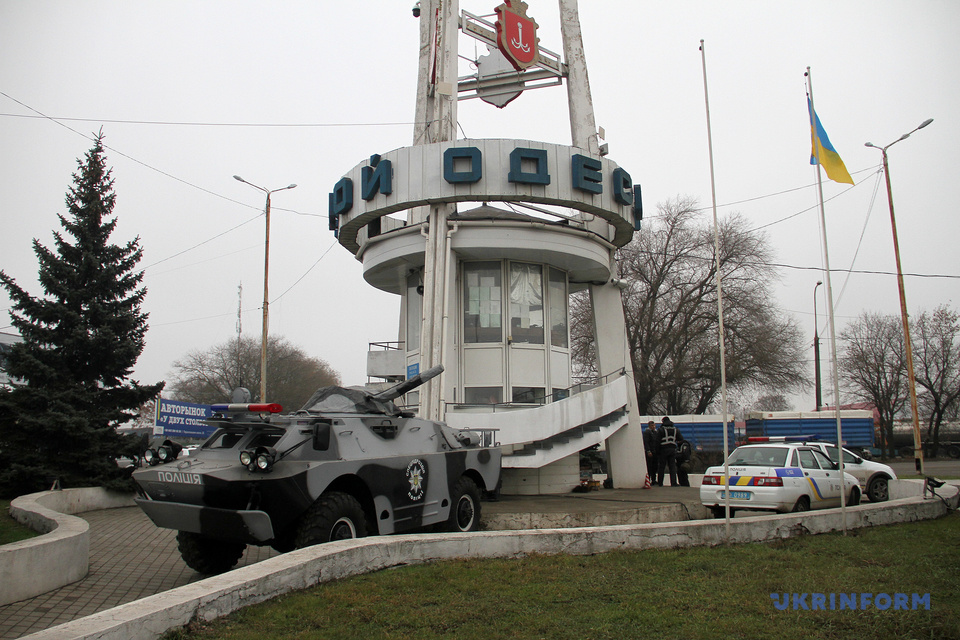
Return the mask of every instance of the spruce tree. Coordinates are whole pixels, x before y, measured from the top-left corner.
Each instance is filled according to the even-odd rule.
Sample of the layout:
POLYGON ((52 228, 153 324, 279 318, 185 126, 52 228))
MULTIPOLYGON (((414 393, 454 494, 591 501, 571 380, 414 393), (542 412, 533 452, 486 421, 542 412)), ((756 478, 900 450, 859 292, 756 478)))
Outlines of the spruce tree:
POLYGON ((147 290, 142 286, 143 272, 134 270, 142 255, 138 237, 122 246, 108 242, 116 226, 114 182, 105 161, 102 131, 79 164, 66 198, 67 215, 57 214, 64 233, 54 231, 54 249, 48 249, 35 239, 32 244, 39 263, 39 282, 45 295, 36 298, 19 286, 10 275, 0 270, 0 282, 14 303, 9 316, 24 341, 13 346, 6 361, 7 374, 17 382, 0 393, 0 495, 14 495, 48 488, 55 478, 64 486, 122 486, 122 474, 115 462, 129 444, 116 430, 116 426, 135 416, 138 406, 159 394, 164 383, 144 386, 128 378, 144 346, 148 315, 140 310, 147 290))

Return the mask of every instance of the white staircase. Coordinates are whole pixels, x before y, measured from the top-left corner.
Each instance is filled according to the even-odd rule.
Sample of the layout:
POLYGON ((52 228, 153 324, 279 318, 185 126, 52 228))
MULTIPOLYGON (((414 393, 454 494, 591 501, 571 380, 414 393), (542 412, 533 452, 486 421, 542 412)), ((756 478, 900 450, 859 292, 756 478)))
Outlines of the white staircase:
POLYGON ((629 383, 627 376, 621 376, 605 384, 548 404, 533 406, 507 406, 459 405, 448 408, 445 421, 452 427, 466 429, 496 429, 496 439, 503 449, 503 468, 508 469, 539 469, 570 456, 586 448, 602 442, 628 423, 627 402, 629 383))

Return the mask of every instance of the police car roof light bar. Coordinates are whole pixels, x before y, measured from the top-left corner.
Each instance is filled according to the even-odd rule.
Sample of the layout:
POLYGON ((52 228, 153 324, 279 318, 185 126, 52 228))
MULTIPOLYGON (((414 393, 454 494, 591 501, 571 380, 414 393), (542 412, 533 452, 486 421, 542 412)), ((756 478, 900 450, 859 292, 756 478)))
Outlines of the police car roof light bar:
POLYGON ((802 442, 815 441, 819 440, 819 436, 815 435, 800 435, 796 436, 776 436, 754 437, 748 437, 746 442, 751 443, 782 442, 788 443, 793 442, 802 442))

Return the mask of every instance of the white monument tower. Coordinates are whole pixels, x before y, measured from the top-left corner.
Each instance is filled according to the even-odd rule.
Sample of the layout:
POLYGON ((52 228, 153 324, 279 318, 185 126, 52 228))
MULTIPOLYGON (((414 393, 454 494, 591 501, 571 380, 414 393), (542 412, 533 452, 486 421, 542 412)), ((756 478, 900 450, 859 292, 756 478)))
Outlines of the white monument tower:
POLYGON ((614 250, 629 242, 640 221, 639 189, 628 174, 602 152, 594 118, 576 0, 560 0, 563 58, 539 46, 536 20, 527 15, 527 2, 507 0, 497 7, 495 24, 460 9, 457 0, 420 0, 420 50, 415 133, 412 146, 371 156, 338 180, 329 197, 330 225, 343 245, 362 262, 365 281, 378 288, 402 296, 399 341, 368 354, 368 375, 386 380, 401 379, 441 363, 446 371, 406 399, 422 416, 460 427, 495 429, 504 453, 504 494, 566 493, 580 482, 579 451, 605 443, 610 474, 616 487, 642 487, 647 473, 621 299, 615 276, 614 250), (523 89, 566 83, 571 129, 571 146, 524 140, 457 138, 457 100, 476 96, 502 108, 523 89), (581 290, 589 290, 600 378, 588 384, 572 384, 568 296, 581 290), (476 76, 457 77, 458 30, 498 48, 479 62, 476 76))

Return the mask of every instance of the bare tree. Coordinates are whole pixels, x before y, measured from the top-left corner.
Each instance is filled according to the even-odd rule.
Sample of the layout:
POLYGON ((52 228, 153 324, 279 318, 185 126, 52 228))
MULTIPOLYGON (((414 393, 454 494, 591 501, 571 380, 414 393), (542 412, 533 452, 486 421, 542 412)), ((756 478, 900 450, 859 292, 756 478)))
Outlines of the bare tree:
MULTIPOLYGON (((175 400, 207 404, 228 401, 234 388, 245 387, 251 391, 256 402, 260 384, 260 340, 250 336, 240 340, 232 339, 203 351, 193 351, 173 363, 174 373, 170 389, 175 400)), ((268 341, 267 356, 268 401, 282 404, 286 409, 299 409, 318 388, 340 384, 340 376, 324 360, 310 356, 283 337, 271 336, 268 341)))
MULTIPOLYGON (((694 198, 679 198, 659 205, 659 215, 646 230, 618 251, 618 278, 629 284, 622 294, 640 413, 705 413, 720 394, 719 331, 713 227, 699 220, 694 198)), ((786 392, 804 385, 803 345, 799 328, 776 307, 771 287, 777 276, 771 264, 772 251, 764 235, 750 231, 743 217, 735 215, 722 221, 720 229, 720 263, 724 296, 727 384, 732 389, 759 384, 773 394, 786 392)), ((572 302, 573 356, 579 371, 595 369, 587 299, 580 297, 572 302)))
POLYGON ((848 392, 860 399, 873 404, 879 412, 881 432, 881 452, 885 449, 892 457, 894 453, 893 430, 893 419, 902 412, 908 399, 908 388, 906 374, 904 339, 901 319, 897 316, 865 312, 844 328, 839 335, 842 345, 839 360, 840 375, 848 392))
POLYGON ((940 427, 946 417, 955 412, 960 400, 960 314, 944 305, 940 305, 932 313, 924 312, 917 318, 911 331, 913 346, 916 383, 924 389, 923 400, 924 412, 928 417, 927 438, 938 448, 940 439, 940 427))

